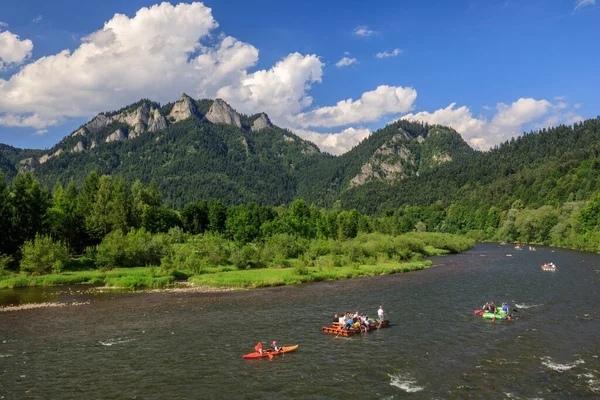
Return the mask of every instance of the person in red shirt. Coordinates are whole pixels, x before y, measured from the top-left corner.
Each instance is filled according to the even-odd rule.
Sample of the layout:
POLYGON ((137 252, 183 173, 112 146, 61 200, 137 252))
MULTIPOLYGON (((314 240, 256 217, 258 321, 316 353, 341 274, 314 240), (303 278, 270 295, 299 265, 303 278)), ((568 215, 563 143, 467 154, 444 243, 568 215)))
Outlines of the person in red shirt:
POLYGON ((259 353, 259 354, 263 354, 263 349, 262 344, 263 343, 259 342, 258 343, 255 347, 255 351, 259 353))

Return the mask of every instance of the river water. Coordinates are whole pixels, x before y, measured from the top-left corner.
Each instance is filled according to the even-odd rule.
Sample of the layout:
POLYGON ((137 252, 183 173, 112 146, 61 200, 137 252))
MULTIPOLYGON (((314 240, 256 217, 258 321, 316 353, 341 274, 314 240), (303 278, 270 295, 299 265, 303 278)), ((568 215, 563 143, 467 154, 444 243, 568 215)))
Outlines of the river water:
MULTIPOLYGON (((543 399, 600 398, 600 320, 599 307, 600 255, 546 248, 531 252, 493 244, 480 244, 464 254, 434 258, 436 268, 405 274, 260 290, 215 293, 140 293, 91 295, 85 291, 62 288, 58 301, 90 301, 85 305, 56 308, 46 308, 0 313, 0 399, 58 399, 309 398, 414 399, 479 398, 543 399), (349 338, 337 337, 320 332, 335 312, 360 310, 374 316, 381 303, 392 327, 349 338), (241 355, 251 352, 257 341, 276 341, 283 345, 299 344, 298 350, 272 359, 242 360, 241 355), (486 300, 507 301, 516 312, 512 321, 491 321, 472 315, 486 300), (539 265, 552 260, 560 271, 544 273, 539 265)), ((21 296, 35 298, 35 290, 0 292, 13 303, 21 296)), ((40 291, 44 300, 51 300, 52 291, 40 291)))

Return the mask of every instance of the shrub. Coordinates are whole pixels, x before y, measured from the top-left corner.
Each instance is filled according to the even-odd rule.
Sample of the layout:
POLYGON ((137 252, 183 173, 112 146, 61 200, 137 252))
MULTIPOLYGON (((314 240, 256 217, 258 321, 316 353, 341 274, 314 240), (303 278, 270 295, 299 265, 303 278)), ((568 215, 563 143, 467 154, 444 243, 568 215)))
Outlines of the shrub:
POLYGON ((235 265, 239 269, 246 269, 254 267, 259 265, 259 255, 258 251, 254 245, 250 244, 246 244, 240 248, 234 248, 231 253, 230 260, 231 264, 235 265))
POLYGON ((6 271, 7 271, 10 264, 13 260, 12 256, 0 253, 0 274, 2 274, 6 271))
POLYGON ((60 272, 65 264, 68 260, 67 250, 63 243, 59 241, 54 242, 50 236, 43 236, 37 235, 33 241, 26 241, 21 248, 21 251, 23 256, 20 263, 20 267, 21 271, 33 274, 47 274, 53 272, 60 272))
POLYGON ((310 271, 308 266, 306 262, 302 260, 298 260, 292 272, 296 275, 304 276, 310 274, 310 271))
POLYGON ((139 266, 156 266, 161 264, 161 259, 171 251, 171 246, 169 236, 164 234, 157 234, 153 235, 143 229, 138 230, 132 230, 125 236, 119 229, 109 233, 97 247, 96 261, 97 265, 105 269, 111 269, 117 267, 124 267, 129 268, 139 266))

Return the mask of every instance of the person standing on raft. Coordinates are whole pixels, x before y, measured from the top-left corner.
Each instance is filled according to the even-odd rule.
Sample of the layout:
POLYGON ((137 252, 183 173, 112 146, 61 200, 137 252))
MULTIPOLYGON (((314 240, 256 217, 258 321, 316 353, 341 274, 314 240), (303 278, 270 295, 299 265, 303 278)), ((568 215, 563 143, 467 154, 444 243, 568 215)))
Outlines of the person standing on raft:
POLYGON ((383 321, 385 317, 385 314, 383 309, 381 305, 380 306, 378 311, 377 312, 380 325, 383 321))

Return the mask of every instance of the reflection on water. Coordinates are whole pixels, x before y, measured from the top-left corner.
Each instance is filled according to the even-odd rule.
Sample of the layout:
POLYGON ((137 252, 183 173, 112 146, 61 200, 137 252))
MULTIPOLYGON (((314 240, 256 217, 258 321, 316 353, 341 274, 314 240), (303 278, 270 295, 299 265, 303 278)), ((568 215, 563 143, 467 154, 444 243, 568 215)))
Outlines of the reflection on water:
POLYGON ((507 258, 506 247, 483 243, 468 253, 435 259, 437 268, 406 274, 251 291, 219 293, 149 293, 92 295, 73 289, 60 295, 65 302, 91 300, 91 304, 78 307, 52 308, 0 313, 0 394, 8 398, 287 398, 598 398, 600 394, 600 325, 597 305, 600 256, 585 253, 539 248, 536 252, 520 251, 507 258), (337 312, 358 310, 374 315, 381 303, 393 326, 348 339, 325 334, 319 330, 337 312), (261 340, 265 345, 274 340, 283 345, 299 344, 298 351, 270 359, 241 360, 261 340), (509 302, 514 317, 512 321, 490 321, 474 315, 472 311, 487 301, 509 302), (556 274, 542 271, 539 266, 550 260, 561 268, 556 274))

